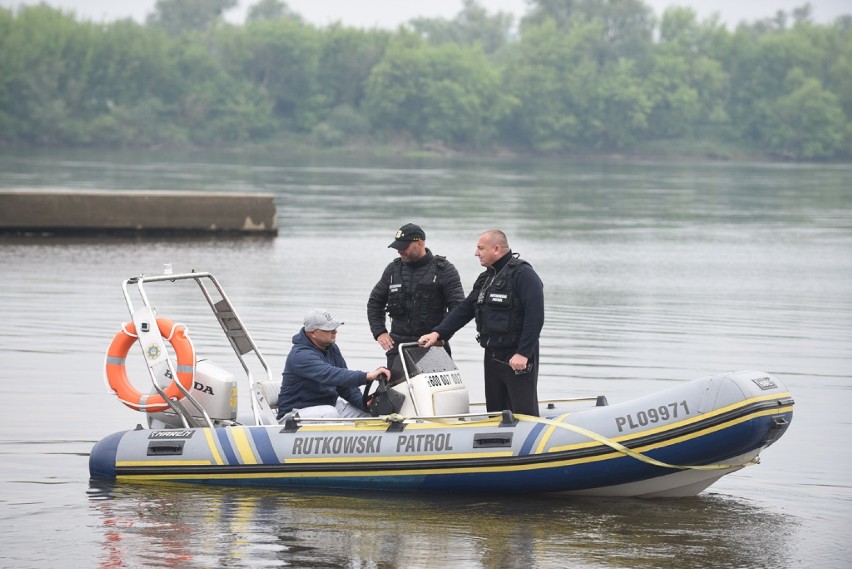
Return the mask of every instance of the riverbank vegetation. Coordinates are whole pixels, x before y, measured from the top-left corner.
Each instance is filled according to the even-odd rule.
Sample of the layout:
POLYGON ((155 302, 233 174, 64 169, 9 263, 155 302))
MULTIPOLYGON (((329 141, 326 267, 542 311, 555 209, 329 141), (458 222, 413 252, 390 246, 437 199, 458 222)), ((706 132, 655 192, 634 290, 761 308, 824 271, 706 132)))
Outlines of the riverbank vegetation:
POLYGON ((828 26, 813 23, 808 5, 766 20, 740 24, 731 31, 715 17, 700 20, 690 8, 672 7, 658 16, 640 0, 535 0, 519 23, 506 13, 489 13, 481 2, 466 0, 455 19, 416 19, 394 30, 311 25, 280 0, 258 0, 242 24, 227 23, 222 15, 235 8, 238 0, 159 0, 144 25, 128 20, 96 23, 44 5, 0 10, 0 145, 35 147, 72 146, 148 148, 272 145, 296 139, 320 148, 392 147, 445 153, 596 154, 676 154, 723 158, 750 155, 795 160, 849 160, 852 156, 852 16, 843 16, 828 26))

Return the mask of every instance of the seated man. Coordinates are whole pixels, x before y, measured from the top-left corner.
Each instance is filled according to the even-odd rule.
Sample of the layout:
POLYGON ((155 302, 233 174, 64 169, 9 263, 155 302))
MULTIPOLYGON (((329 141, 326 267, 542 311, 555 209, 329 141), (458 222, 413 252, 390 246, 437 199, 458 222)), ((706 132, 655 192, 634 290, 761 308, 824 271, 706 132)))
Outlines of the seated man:
POLYGON ((303 328, 292 339, 292 348, 286 360, 281 389, 279 394, 277 420, 281 420, 287 413, 297 409, 300 416, 316 418, 365 417, 371 415, 363 408, 361 386, 374 380, 381 374, 390 374, 386 368, 381 367, 371 372, 349 370, 339 348, 335 343, 338 326, 343 323, 336 320, 325 310, 313 309, 306 314, 303 328))

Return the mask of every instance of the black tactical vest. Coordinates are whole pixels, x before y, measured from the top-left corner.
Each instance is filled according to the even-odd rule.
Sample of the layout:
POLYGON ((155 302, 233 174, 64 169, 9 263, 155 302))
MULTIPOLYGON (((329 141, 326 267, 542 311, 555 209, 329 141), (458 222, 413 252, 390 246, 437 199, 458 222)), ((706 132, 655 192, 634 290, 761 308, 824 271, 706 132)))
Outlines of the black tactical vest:
POLYGON ((394 259, 394 269, 388 291, 387 312, 392 318, 391 332, 396 336, 418 336, 428 332, 441 322, 446 313, 446 307, 443 295, 443 275, 447 262, 444 256, 434 255, 432 261, 426 267, 415 284, 410 279, 415 276, 416 270, 411 269, 407 278, 403 274, 403 264, 401 259, 394 259))
POLYGON ((517 257, 512 257, 496 276, 491 281, 489 272, 482 273, 474 286, 480 286, 475 309, 475 319, 479 343, 484 348, 500 349, 517 347, 523 327, 524 312, 514 286, 514 274, 523 265, 530 266, 529 263, 517 257))

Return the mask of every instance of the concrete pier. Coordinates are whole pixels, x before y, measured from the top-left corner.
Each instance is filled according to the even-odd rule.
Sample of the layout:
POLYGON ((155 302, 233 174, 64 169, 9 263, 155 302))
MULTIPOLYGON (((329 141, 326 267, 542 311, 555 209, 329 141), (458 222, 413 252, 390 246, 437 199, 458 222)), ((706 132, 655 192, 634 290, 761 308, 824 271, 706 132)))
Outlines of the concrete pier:
POLYGON ((176 191, 69 190, 15 189, 0 191, 0 233, 42 233, 72 235, 93 234, 218 234, 277 235, 277 212, 273 194, 251 193, 223 193, 176 191))

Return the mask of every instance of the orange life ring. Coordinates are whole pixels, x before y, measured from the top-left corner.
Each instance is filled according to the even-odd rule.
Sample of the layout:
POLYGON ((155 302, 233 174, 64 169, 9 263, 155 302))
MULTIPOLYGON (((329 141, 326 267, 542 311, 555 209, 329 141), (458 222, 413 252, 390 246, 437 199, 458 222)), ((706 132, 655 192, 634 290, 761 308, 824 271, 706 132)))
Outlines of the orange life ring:
MULTIPOLYGON (((157 412, 169 409, 168 403, 157 393, 152 394, 139 392, 131 383, 126 373, 125 360, 131 347, 138 339, 135 326, 131 321, 123 325, 121 330, 114 337, 108 349, 105 361, 105 375, 109 386, 115 393, 120 401, 134 410, 150 412, 157 412)), ((164 392, 169 399, 180 400, 185 396, 177 385, 177 381, 187 390, 192 389, 195 372, 195 351, 183 325, 174 323, 166 318, 158 317, 156 321, 161 336, 169 342, 173 348, 177 359, 177 380, 174 380, 165 388, 164 392)))

